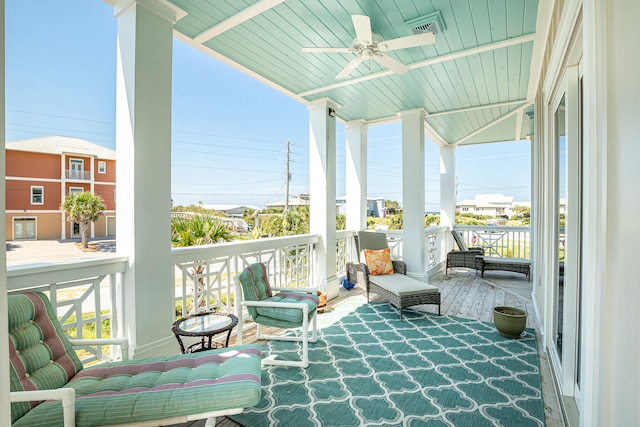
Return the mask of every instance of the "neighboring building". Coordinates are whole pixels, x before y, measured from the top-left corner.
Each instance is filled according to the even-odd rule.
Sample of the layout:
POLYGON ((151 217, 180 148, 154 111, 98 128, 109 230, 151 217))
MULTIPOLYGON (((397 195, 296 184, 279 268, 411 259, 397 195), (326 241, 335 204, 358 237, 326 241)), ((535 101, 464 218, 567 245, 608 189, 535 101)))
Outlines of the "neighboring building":
POLYGON ((76 192, 90 191, 101 196, 105 200, 106 209, 98 221, 91 226, 91 237, 115 236, 116 231, 115 218, 115 188, 116 176, 115 163, 116 155, 115 151, 82 139, 58 136, 45 137, 6 142, 6 240, 34 240, 80 238, 79 226, 68 222, 60 206, 66 196, 76 192))
MULTIPOLYGON (((386 217, 385 198, 367 198, 367 210, 366 217, 378 217, 382 218, 386 217)), ((347 204, 346 196, 336 198, 336 213, 346 215, 346 202, 347 204)))
MULTIPOLYGON (((300 194, 295 197, 289 198, 288 205, 289 207, 296 206, 310 206, 310 194, 300 194)), ((285 200, 280 201, 266 204, 264 205, 268 208, 273 208, 280 207, 284 208, 285 204, 285 200)))
POLYGON ((209 204, 205 205, 202 205, 203 208, 216 211, 223 212, 229 217, 234 218, 242 218, 246 211, 250 210, 257 211, 261 211, 262 209, 256 206, 246 205, 215 204, 209 204))
POLYGON ((474 200, 464 200, 456 204, 456 213, 469 213, 479 215, 487 215, 495 218, 512 215, 512 208, 518 203, 513 203, 513 196, 505 196, 501 194, 478 194, 474 200))

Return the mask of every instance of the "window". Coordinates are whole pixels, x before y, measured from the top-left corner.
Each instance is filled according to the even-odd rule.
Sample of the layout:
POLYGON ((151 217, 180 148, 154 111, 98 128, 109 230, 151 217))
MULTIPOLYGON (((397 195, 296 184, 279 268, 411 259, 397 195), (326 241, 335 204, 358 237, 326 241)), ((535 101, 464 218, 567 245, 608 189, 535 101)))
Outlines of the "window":
POLYGON ((69 195, 81 193, 85 191, 83 187, 70 187, 69 190, 69 195))
POLYGON ((104 161, 98 161, 98 173, 103 174, 107 173, 106 172, 106 162, 104 161))
POLYGON ((44 187, 40 186, 31 186, 31 204, 34 205, 43 205, 44 203, 44 187))

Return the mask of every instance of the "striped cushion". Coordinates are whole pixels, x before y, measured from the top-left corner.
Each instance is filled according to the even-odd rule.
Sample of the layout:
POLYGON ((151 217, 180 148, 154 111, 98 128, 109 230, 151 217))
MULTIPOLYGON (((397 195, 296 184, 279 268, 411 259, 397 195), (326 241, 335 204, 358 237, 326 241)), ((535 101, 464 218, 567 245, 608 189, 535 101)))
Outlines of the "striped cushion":
MULTIPOLYGON (((16 295, 8 295, 8 302, 10 378, 10 391, 53 389, 63 387, 78 372, 82 370, 82 365, 67 337, 62 329, 55 313, 47 297, 41 293, 27 293, 16 295)), ((11 416, 12 422, 21 417, 40 402, 20 402, 11 404, 11 416)))
MULTIPOLYGON (((231 408, 243 408, 257 405, 261 396, 261 353, 259 347, 252 344, 172 357, 152 358, 98 365, 82 370, 67 386, 76 390, 76 426, 82 427, 165 419, 170 417, 203 413, 231 408)), ((62 413, 60 402, 47 402, 38 406, 16 422, 12 427, 29 426, 62 426, 62 413)))
MULTIPOLYGON (((302 310, 290 308, 270 307, 256 307, 259 316, 266 317, 286 322, 300 326, 302 322, 302 310)), ((319 302, 318 296, 313 294, 282 291, 264 301, 273 302, 282 302, 297 303, 301 302, 307 304, 309 311, 309 318, 311 318, 319 302)))

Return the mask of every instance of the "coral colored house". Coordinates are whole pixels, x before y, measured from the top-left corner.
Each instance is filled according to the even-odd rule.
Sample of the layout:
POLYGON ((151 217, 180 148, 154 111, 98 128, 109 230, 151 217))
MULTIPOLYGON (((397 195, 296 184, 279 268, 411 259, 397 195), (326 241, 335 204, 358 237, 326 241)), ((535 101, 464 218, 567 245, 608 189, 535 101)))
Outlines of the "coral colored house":
POLYGON ((7 240, 35 240, 80 238, 79 226, 68 222, 60 206, 67 195, 77 192, 90 191, 101 196, 105 200, 106 209, 98 221, 91 226, 90 237, 115 236, 115 181, 115 151, 82 139, 58 136, 46 137, 6 142, 6 232, 7 240))

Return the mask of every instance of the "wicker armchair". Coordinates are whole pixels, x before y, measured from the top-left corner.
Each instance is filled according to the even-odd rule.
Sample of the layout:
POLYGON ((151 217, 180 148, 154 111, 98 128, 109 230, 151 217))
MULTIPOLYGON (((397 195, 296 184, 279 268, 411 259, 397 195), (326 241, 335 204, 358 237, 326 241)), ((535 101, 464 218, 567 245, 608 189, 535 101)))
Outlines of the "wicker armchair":
POLYGON ((482 258, 484 255, 484 249, 481 247, 467 247, 461 232, 457 230, 450 230, 459 249, 450 251, 447 255, 445 273, 448 274, 448 269, 458 267, 475 269, 477 271, 482 269, 482 258))
POLYGON ((347 263, 347 280, 352 283, 359 283, 366 286, 367 298, 369 302, 369 293, 373 292, 388 300, 392 306, 399 310, 400 320, 402 320, 402 310, 406 307, 424 304, 433 304, 438 305, 438 316, 440 313, 441 295, 437 287, 428 284, 407 276, 407 266, 403 261, 392 261, 394 273, 382 275, 370 275, 363 249, 381 250, 388 247, 385 233, 380 233, 360 231, 357 237, 357 244, 360 255, 360 263, 347 263))

